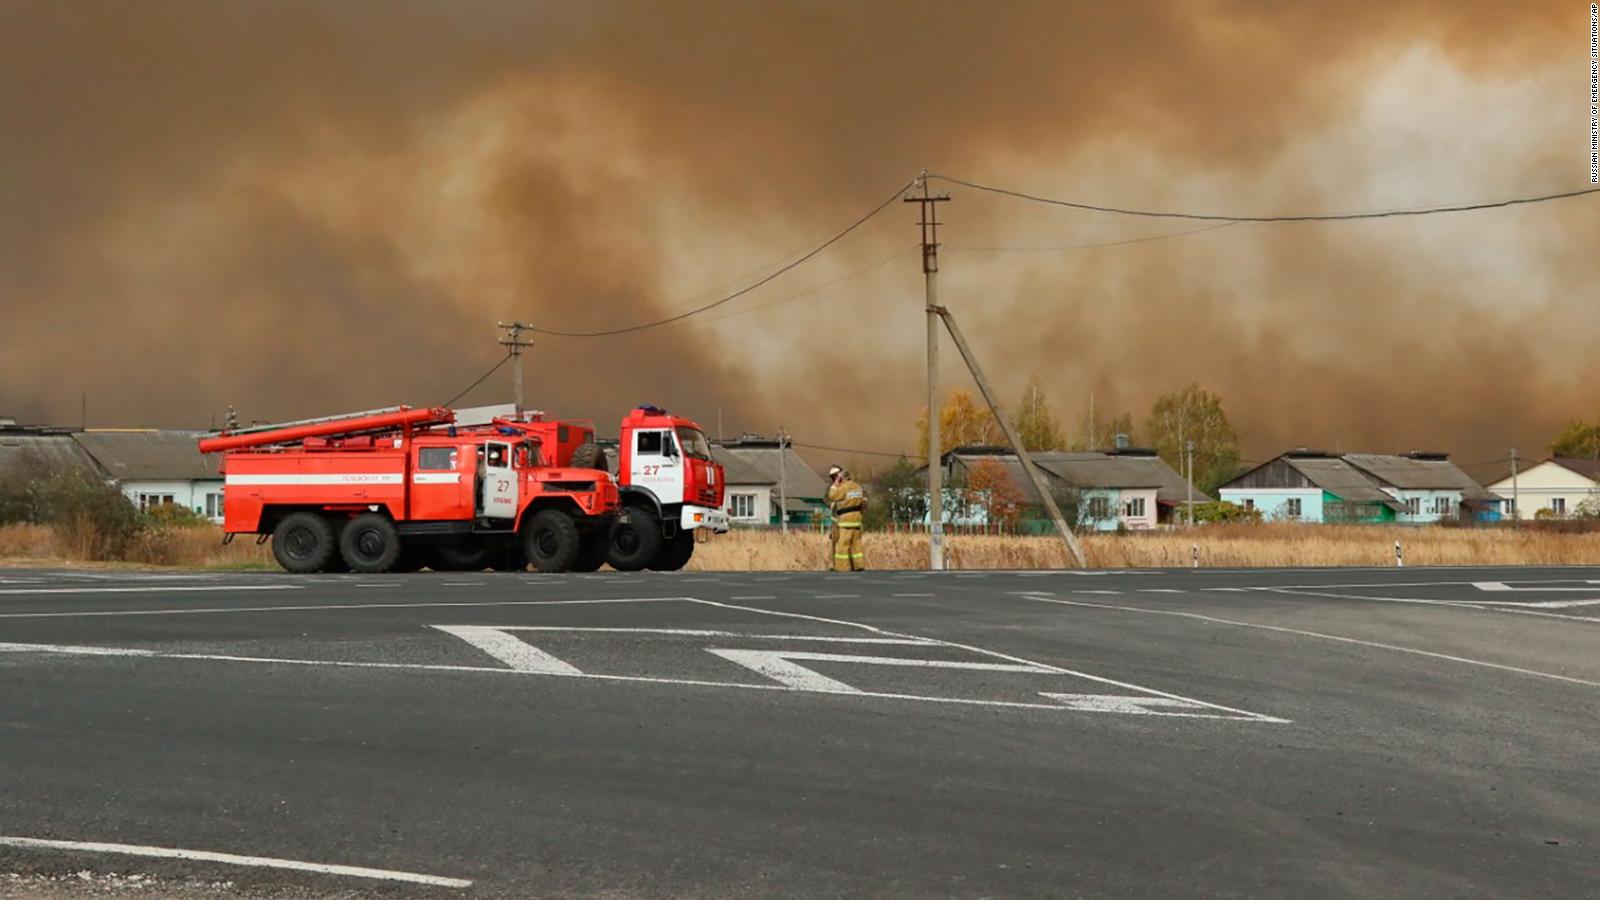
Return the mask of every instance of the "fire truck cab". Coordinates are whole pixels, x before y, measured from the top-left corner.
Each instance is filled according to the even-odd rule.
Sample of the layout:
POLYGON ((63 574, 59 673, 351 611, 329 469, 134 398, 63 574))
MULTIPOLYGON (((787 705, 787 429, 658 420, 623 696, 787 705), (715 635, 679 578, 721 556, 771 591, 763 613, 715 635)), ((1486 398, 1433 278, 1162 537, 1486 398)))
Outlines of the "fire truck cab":
POLYGON ((626 571, 646 568, 670 570, 680 569, 693 556, 696 531, 726 533, 730 523, 723 509, 724 489, 723 467, 712 457, 709 441, 694 421, 645 404, 632 410, 620 423, 618 476, 621 511, 612 528, 607 558, 613 568, 626 571))
POLYGON ((546 464, 540 436, 523 430, 517 421, 494 417, 481 424, 460 424, 452 410, 398 407, 360 414, 247 429, 201 439, 201 452, 224 452, 224 532, 270 536, 278 563, 291 572, 354 570, 360 572, 407 571, 427 566, 437 569, 521 568, 530 563, 542 571, 593 571, 603 565, 618 504, 617 486, 605 470, 546 464))

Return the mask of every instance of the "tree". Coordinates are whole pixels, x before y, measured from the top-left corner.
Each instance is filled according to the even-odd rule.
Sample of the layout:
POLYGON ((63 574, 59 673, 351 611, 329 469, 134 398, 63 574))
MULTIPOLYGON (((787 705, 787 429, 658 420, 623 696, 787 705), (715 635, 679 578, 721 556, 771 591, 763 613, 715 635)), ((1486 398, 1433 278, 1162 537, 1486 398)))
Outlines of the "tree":
POLYGON ((1003 465, 991 458, 984 458, 971 467, 966 480, 963 499, 969 508, 979 508, 985 511, 987 524, 1002 525, 1014 531, 1021 514, 1023 495, 1003 465))
POLYGON ((1092 419, 1086 411, 1080 422, 1079 433, 1069 445, 1069 449, 1076 451, 1108 450, 1114 447, 1117 434, 1126 435, 1130 440, 1134 439, 1135 432, 1132 414, 1125 412, 1108 420, 1101 421, 1092 419))
POLYGON ((1239 464, 1238 434, 1223 411, 1221 397, 1193 383, 1180 391, 1163 395, 1156 400, 1146 423, 1147 438, 1165 461, 1180 473, 1184 473, 1185 444, 1190 440, 1194 443, 1193 465, 1196 490, 1209 493, 1235 475, 1239 464))
MULTIPOLYGON (((966 445, 999 445, 1005 442, 1003 431, 986 406, 979 406, 967 390, 958 389, 950 392, 940 412, 941 451, 946 452, 955 447, 966 445)), ((926 457, 929 441, 927 414, 925 409, 918 421, 919 450, 926 457)))
POLYGON ((1047 403, 1040 378, 1034 374, 1028 380, 1017 408, 1013 423, 1024 448, 1029 451, 1046 451, 1059 449, 1066 446, 1061 431, 1054 420, 1047 403))
POLYGON ((1600 420, 1590 423, 1580 419, 1572 419, 1566 423, 1550 443, 1549 448, 1552 456, 1574 458, 1600 459, 1600 420))
POLYGON ((877 474, 872 480, 871 497, 864 518, 869 528, 880 528, 889 521, 904 524, 921 523, 927 515, 928 501, 925 477, 917 466, 902 456, 892 465, 877 474))

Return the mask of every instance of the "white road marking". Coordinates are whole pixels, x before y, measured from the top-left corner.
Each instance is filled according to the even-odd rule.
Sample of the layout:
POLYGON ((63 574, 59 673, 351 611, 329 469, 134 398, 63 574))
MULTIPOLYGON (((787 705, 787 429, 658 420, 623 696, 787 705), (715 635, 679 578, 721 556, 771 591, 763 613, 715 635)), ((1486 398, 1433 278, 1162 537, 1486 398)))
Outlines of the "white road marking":
POLYGON ((86 586, 78 587, 16 588, 0 589, 0 594, 7 595, 72 594, 208 592, 299 590, 303 587, 297 584, 266 584, 232 585, 210 584, 206 585, 180 585, 125 587, 86 586))
MULTIPOLYGON (((1289 720, 1208 702, 1084 672, 1051 665, 985 648, 934 638, 925 639, 943 646, 965 650, 990 657, 1033 666, 1099 683, 1120 687, 1150 695, 1196 703, 1207 708, 1237 714, 1259 722, 1285 723, 1289 720)), ((886 630, 863 623, 799 613, 751 607, 696 598, 685 598, 700 604, 761 614, 834 624, 857 629, 884 636, 904 638, 917 638, 922 636, 886 630)))
POLYGON ((1593 593, 1597 590, 1593 585, 1600 585, 1600 580, 1584 581, 1585 587, 1548 586, 1514 586, 1505 582, 1473 582, 1472 586, 1481 591, 1490 592, 1582 592, 1593 593))
POLYGON ((730 599, 737 600, 769 600, 776 599, 774 595, 743 595, 741 596, 734 596, 730 599))
POLYGON ((1043 602, 1155 615, 1176 616, 1209 623, 1262 630, 1364 646, 1521 674, 1592 687, 1600 687, 1600 682, 1503 664, 1367 640, 1285 627, 1233 620, 1178 610, 1161 610, 1036 596, 1027 599, 1043 602))
POLYGON ((749 633, 709 629, 658 628, 593 626, 515 626, 493 626, 502 631, 513 632, 529 631, 546 632, 611 633, 628 633, 702 637, 728 637, 769 640, 815 641, 820 642, 919 646, 937 646, 938 642, 932 639, 920 638, 851 637, 793 634, 749 633))
POLYGON ((799 689, 830 692, 861 693, 858 689, 796 664, 794 660, 872 665, 1056 674, 1047 667, 1024 664, 969 662, 963 661, 915 659, 807 652, 706 648, 708 652, 742 665, 783 684, 799 689))
MULTIPOLYGON (((890 596, 898 598, 912 598, 933 597, 934 593, 894 593, 890 596)), ((735 600, 739 598, 731 598, 735 600)))
POLYGON ((1096 590, 1079 589, 1070 591, 1071 593, 1078 594, 1101 595, 1119 595, 1123 592, 1114 590, 1096 590))
POLYGON ((1147 715, 1183 715, 1172 710, 1193 710, 1204 708, 1190 701, 1162 697, 1051 693, 1041 693, 1041 695, 1061 702, 1071 709, 1084 711, 1147 715))
POLYGON ((322 864, 276 858, 241 855, 208 851, 114 843, 55 840, 8 836, 0 836, 0 845, 24 849, 40 849, 95 853, 103 853, 206 862, 258 868, 271 868, 340 876, 421 884, 441 887, 464 888, 473 885, 471 880, 355 866, 322 864))
POLYGON ((456 626, 434 625, 436 629, 458 637, 520 672, 565 676, 574 676, 583 674, 579 669, 519 639, 503 630, 484 626, 456 626))
POLYGON ((1139 592, 1144 593, 1173 594, 1180 594, 1187 592, 1179 589, 1140 589, 1139 592))
POLYGON ((1214 587, 1210 588, 1202 588, 1201 590, 1212 592, 1244 592, 1248 590, 1247 588, 1237 587, 1214 587))
POLYGON ((860 595, 854 594, 814 594, 813 599, 858 599, 860 595))
POLYGON ((383 582, 381 583, 359 583, 355 585, 358 588, 393 588, 401 586, 399 582, 383 582))
POLYGON ((567 605, 597 605, 602 604, 689 601, 693 598, 673 597, 654 597, 650 598, 613 598, 566 600, 497 601, 447 601, 407 603, 403 602, 282 606, 196 608, 55 612, 0 613, 0 619, 19 619, 210 614, 254 613, 259 612, 302 612, 332 610, 431 608, 567 605))
POLYGON ((1544 609, 1556 609, 1600 605, 1600 598, 1540 601, 1475 601, 1476 605, 1487 606, 1544 609))
POLYGON ((450 587, 483 586, 486 582, 442 582, 442 586, 450 587))

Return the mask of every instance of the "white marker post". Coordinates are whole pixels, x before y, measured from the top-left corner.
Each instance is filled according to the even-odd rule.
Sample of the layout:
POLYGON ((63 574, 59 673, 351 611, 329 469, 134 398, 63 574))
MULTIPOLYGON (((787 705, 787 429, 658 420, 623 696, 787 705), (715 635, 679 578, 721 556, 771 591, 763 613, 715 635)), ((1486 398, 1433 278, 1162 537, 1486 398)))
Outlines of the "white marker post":
POLYGON ((1397 568, 1404 566, 1402 544, 1400 540, 1396 540, 1394 544, 1395 564, 1397 568))
POLYGON ((1198 569, 1199 561, 1198 545, 1194 544, 1191 549, 1192 551, 1192 568, 1198 569))

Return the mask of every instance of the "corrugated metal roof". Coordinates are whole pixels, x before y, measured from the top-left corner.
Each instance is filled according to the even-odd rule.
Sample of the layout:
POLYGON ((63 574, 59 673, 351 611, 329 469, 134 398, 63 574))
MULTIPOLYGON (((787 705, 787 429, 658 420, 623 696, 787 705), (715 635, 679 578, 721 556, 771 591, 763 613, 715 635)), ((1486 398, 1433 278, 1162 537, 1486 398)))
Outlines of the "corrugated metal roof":
POLYGON ((107 474, 120 481, 213 480, 222 478, 218 471, 218 455, 202 455, 196 446, 200 432, 182 431, 87 431, 75 433, 73 437, 107 474))
POLYGON ((1465 499, 1491 499, 1492 495, 1457 466, 1445 459, 1421 459, 1405 456, 1381 454, 1347 454, 1342 458, 1349 463, 1385 483, 1401 490, 1461 490, 1465 499))
POLYGON ((1398 506, 1394 498, 1383 491, 1377 483, 1365 473, 1339 458, 1285 456, 1284 461, 1307 478, 1313 484, 1347 502, 1376 502, 1398 506))
MULTIPOLYGON (((1032 454, 1034 461, 1050 477, 1080 489, 1155 488, 1158 502, 1180 503, 1188 497, 1187 482, 1159 456, 1119 455, 1085 451, 1051 451, 1032 454)), ((956 458, 967 468, 984 460, 991 460, 1002 466, 1023 494, 1025 502, 1038 505, 1042 500, 1015 454, 987 454, 967 455, 957 453, 956 458)), ((1193 495, 1196 502, 1207 502, 1212 498, 1197 489, 1193 495)))
MULTIPOLYGON (((780 450, 774 443, 741 446, 736 444, 713 445, 712 452, 717 461, 724 466, 727 485, 778 485, 780 473, 780 450)), ((792 497, 821 499, 826 496, 827 482, 816 472, 791 447, 783 450, 783 473, 787 494, 792 497)))
POLYGON ((92 458, 67 434, 26 434, 0 433, 0 477, 13 474, 33 476, 35 466, 51 470, 72 468, 98 472, 92 458))

